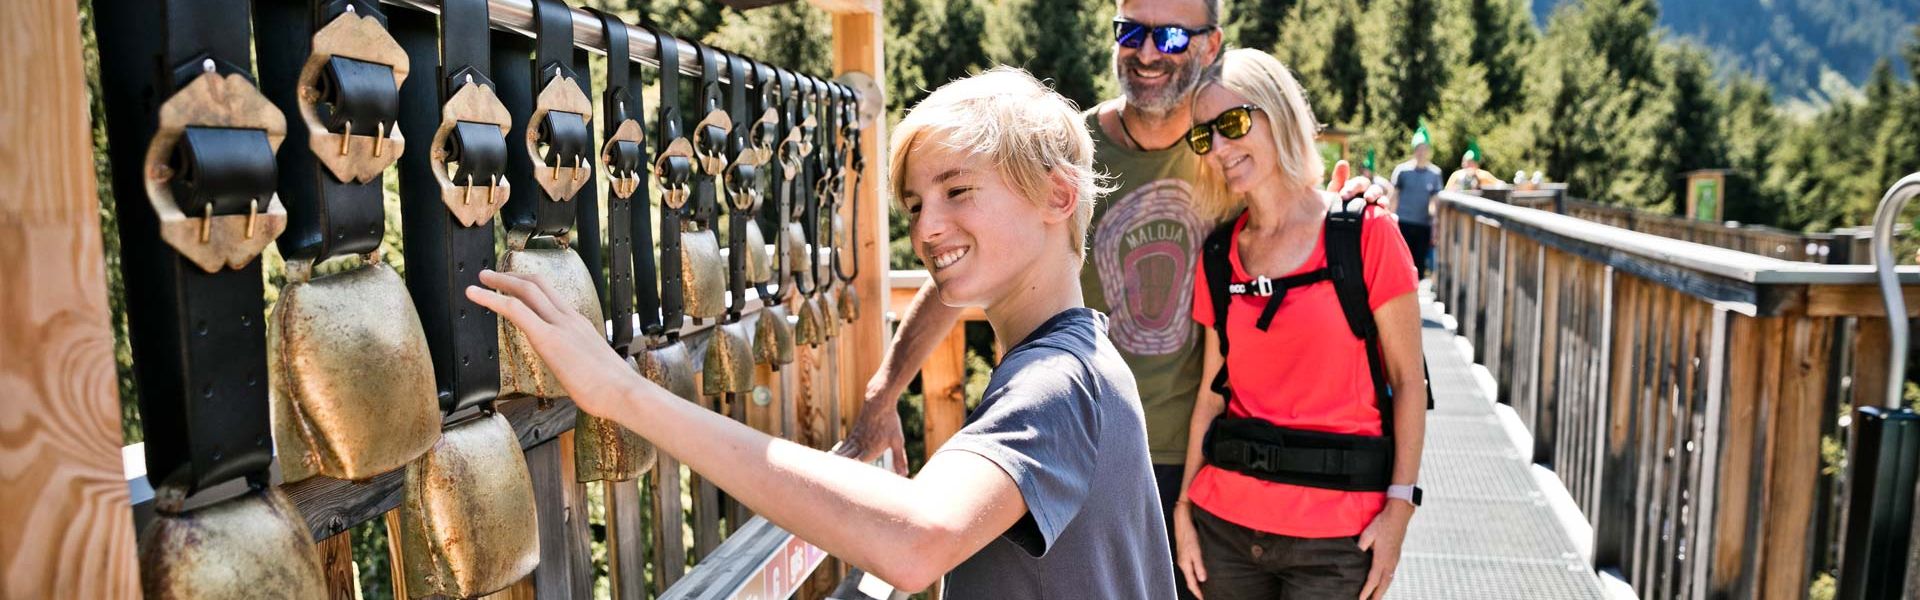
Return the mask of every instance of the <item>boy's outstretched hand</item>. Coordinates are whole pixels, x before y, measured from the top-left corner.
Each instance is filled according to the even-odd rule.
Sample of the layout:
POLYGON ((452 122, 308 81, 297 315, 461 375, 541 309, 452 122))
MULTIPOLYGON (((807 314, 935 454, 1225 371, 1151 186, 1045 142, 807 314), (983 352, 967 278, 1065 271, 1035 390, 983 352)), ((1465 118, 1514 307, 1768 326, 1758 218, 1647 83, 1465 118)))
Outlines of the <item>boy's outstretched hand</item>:
POLYGON ((621 390, 648 385, 609 345, 598 327, 580 314, 568 309, 550 285, 537 276, 501 273, 484 269, 480 274, 480 282, 491 289, 470 285, 465 292, 469 299, 507 319, 527 336, 536 351, 559 380, 578 408, 594 415, 615 420, 621 390))

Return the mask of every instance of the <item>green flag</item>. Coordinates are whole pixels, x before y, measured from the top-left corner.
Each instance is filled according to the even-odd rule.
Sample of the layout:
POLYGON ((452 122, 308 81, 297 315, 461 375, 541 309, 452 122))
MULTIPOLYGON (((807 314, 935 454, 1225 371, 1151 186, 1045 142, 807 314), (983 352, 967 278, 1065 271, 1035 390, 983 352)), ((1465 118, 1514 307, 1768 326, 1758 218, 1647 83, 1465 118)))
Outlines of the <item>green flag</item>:
POLYGON ((1465 154, 1465 158, 1477 162, 1484 162, 1484 155, 1477 143, 1476 139, 1470 138, 1467 145, 1467 149, 1465 154))
POLYGON ((1370 147, 1366 152, 1363 160, 1361 164, 1362 168, 1372 173, 1375 169, 1376 159, 1376 150, 1370 147))

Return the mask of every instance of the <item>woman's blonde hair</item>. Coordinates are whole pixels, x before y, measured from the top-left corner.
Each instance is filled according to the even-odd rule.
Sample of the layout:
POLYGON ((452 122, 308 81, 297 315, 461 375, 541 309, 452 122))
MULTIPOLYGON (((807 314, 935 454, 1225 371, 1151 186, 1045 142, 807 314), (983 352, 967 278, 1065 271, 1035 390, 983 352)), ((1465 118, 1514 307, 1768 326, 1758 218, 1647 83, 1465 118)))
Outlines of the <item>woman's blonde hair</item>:
MULTIPOLYGON (((1208 83, 1222 86, 1240 95, 1264 114, 1275 147, 1277 163, 1285 182, 1305 188, 1319 188, 1323 179, 1325 167, 1315 142, 1320 126, 1306 100, 1303 89, 1287 67, 1275 57, 1257 49, 1236 49, 1225 53, 1220 62, 1216 80, 1208 83)), ((1240 206, 1241 201, 1226 190, 1224 180, 1207 161, 1201 161, 1201 212, 1215 219, 1230 217, 1240 206)), ((1193 118, 1211 117, 1195 113, 1193 118)))
POLYGON ((1085 237, 1096 198, 1106 191, 1102 176, 1092 168, 1093 144, 1083 118, 1074 104, 1021 69, 1002 66, 943 85, 913 107, 895 128, 890 141, 889 166, 891 192, 897 206, 903 198, 908 154, 915 143, 924 139, 987 157, 998 173, 1021 197, 1042 204, 1056 184, 1056 177, 1075 190, 1078 204, 1068 229, 1074 255, 1085 256, 1085 237))

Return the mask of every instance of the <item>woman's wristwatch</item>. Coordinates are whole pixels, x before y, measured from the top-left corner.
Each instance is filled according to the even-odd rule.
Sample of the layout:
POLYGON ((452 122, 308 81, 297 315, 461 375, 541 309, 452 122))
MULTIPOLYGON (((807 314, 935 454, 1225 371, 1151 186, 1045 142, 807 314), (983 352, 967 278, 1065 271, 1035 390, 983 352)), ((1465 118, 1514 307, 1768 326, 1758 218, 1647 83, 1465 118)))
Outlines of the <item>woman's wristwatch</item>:
POLYGON ((1406 501, 1416 507, 1421 505, 1423 492, 1419 487, 1412 485, 1390 485, 1387 489, 1386 494, 1388 499, 1397 499, 1406 501))

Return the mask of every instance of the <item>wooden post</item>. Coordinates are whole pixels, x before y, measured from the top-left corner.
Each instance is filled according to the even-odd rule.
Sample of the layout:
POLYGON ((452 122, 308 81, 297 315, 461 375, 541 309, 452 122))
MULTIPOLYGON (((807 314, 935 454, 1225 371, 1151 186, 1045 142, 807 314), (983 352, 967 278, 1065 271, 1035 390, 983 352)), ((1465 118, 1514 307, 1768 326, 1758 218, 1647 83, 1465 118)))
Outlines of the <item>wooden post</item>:
POLYGON ((857 416, 867 379, 878 370, 887 339, 884 318, 887 307, 888 250, 887 207, 883 198, 886 131, 882 90, 886 89, 882 42, 885 38, 879 0, 811 0, 815 5, 833 13, 833 62, 835 75, 860 74, 842 81, 860 89, 866 97, 861 106, 862 134, 866 168, 847 182, 851 186, 858 180, 857 195, 843 205, 843 216, 859 247, 859 275, 850 285, 864 305, 857 319, 839 339, 839 412, 844 426, 857 416), (861 79, 870 80, 870 87, 853 83, 861 79))
POLYGON ((320 541, 316 545, 321 558, 327 592, 327 599, 332 600, 355 600, 359 597, 358 582, 355 576, 352 546, 352 532, 348 530, 320 541))
POLYGON ((67 597, 134 598, 140 594, 130 499, 121 463, 122 438, 93 158, 76 2, 17 1, 0 3, 0 39, 6 39, 8 51, 0 54, 0 107, 0 127, 16 150, 0 163, 0 185, 8 190, 0 206, 0 332, 0 383, 0 421, 10 424, 0 434, 0 464, 9 465, 0 485, 0 596, 15 598, 67 597))
POLYGON ((965 320, 955 325, 929 358, 921 371, 921 378, 924 403, 925 441, 925 454, 929 457, 963 426, 966 416, 966 367, 965 320))

